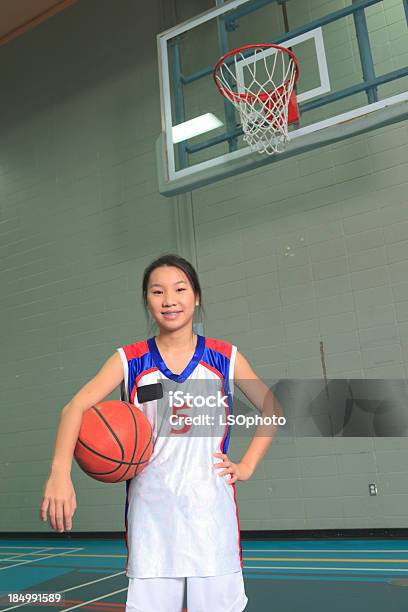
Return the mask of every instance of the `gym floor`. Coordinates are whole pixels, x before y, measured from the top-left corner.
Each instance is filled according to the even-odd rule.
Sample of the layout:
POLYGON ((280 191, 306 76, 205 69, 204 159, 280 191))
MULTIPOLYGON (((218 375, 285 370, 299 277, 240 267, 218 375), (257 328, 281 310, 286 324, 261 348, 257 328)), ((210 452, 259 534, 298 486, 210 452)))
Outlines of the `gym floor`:
MULTIPOLYGON (((281 612, 293 612, 307 608, 317 612, 355 612, 368 609, 372 612, 406 612, 408 592, 408 543, 403 540, 338 540, 242 541, 246 591, 249 601, 245 612, 258 612, 272 609, 281 612)), ((126 555, 125 543, 117 540, 91 541, 63 537, 60 541, 40 540, 2 540, 0 544, 0 575, 1 611, 38 609, 38 605, 16 601, 7 603, 8 593, 61 593, 63 602, 39 606, 44 612, 81 609, 107 612, 124 610, 128 583, 124 570, 126 555)))

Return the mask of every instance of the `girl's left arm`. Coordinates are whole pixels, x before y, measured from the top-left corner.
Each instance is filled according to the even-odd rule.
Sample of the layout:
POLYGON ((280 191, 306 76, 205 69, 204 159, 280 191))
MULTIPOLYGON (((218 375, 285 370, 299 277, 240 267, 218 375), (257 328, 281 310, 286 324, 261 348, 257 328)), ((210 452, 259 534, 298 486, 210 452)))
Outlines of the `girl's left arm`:
MULTIPOLYGON (((261 412, 263 417, 267 416, 272 418, 274 414, 278 417, 283 416, 283 410, 277 399, 269 388, 255 373, 246 359, 237 350, 234 372, 234 382, 256 408, 261 412)), ((240 462, 236 464, 230 461, 226 454, 214 453, 217 457, 222 458, 221 462, 214 464, 215 468, 226 467, 219 475, 231 474, 228 484, 232 484, 238 480, 246 480, 250 478, 255 470, 257 465, 266 452, 273 439, 278 426, 273 424, 268 425, 262 424, 258 425, 252 440, 240 462)))

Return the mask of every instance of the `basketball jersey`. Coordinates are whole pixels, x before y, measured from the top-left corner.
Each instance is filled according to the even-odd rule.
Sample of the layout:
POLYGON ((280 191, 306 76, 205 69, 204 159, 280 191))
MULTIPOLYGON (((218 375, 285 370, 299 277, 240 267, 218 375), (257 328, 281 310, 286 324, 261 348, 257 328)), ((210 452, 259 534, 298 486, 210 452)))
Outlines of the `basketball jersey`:
MULTIPOLYGON (((142 386, 160 382, 164 388, 185 389, 194 384, 219 386, 225 394, 225 415, 232 414, 232 402, 234 386, 234 366, 237 347, 228 343, 198 335, 194 356, 180 375, 175 374, 168 369, 160 354, 154 337, 118 348, 124 368, 124 399, 142 410, 149 420, 153 431, 154 451, 142 473, 126 482, 125 520, 127 557, 126 562, 126 576, 131 578, 207 576, 231 573, 242 569, 242 553, 235 484, 228 484, 229 473, 223 476, 218 475, 224 468, 214 469, 214 464, 223 460, 214 456, 214 452, 227 453, 231 426, 227 423, 213 429, 210 435, 193 435, 191 426, 172 429, 173 435, 168 435, 169 419, 163 418, 159 399, 139 404, 136 390, 142 386)), ((169 406, 168 395, 164 397, 169 415, 176 414, 175 409, 169 406)), ((193 416, 197 409, 193 406, 183 413, 193 416)))

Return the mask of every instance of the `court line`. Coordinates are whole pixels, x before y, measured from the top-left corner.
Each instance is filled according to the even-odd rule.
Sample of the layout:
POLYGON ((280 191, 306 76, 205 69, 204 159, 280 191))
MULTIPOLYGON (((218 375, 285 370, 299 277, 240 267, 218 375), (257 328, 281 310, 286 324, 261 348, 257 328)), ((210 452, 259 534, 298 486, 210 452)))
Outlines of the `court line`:
MULTIPOLYGON (((313 549, 314 552, 364 552, 408 552, 408 549, 338 549, 340 548, 330 549, 313 549)), ((247 552, 311 552, 310 548, 303 549, 285 548, 279 548, 247 549, 243 544, 243 549, 247 552)), ((7 546, 0 545, 0 549, 6 548, 7 549, 38 549, 38 546, 15 546, 11 545, 7 546)), ((58 546, 54 547, 46 547, 50 550, 76 550, 71 547, 65 547, 58 546)), ((82 550, 85 548, 80 546, 77 550, 82 550)), ((124 557, 127 555, 120 555, 124 557)))
MULTIPOLYGON (((37 546, 12 546, 14 545, 8 546, 4 546, 0 545, 0 549, 3 548, 8 548, 27 549, 36 549, 39 547, 37 546)), ((50 550, 61 549, 61 547, 46 547, 50 550)), ((64 547, 67 548, 73 548, 71 547, 64 547)))
MULTIPOLYGON (((84 583, 70 587, 66 589, 61 589, 55 592, 65 593, 69 592, 73 590, 77 589, 94 584, 117 576, 125 574, 125 570, 120 572, 84 583)), ((28 603, 23 603, 2 610, 1 612, 8 612, 9 610, 13 610, 22 607, 26 605, 31 605, 28 603)), ((33 593, 35 589, 35 585, 33 585, 32 589, 33 593)), ((67 609, 64 609, 63 612, 67 612, 67 609)), ((79 605, 85 605, 85 602, 79 605)), ((124 590, 126 589, 121 589, 124 590)), ((122 591, 117 591, 120 592, 122 591)), ((69 608, 72 609, 74 608, 69 608)))
POLYGON ((19 558, 20 557, 25 557, 31 554, 38 554, 43 553, 50 549, 46 548, 42 550, 40 549, 35 553, 27 553, 23 552, 12 554, 14 553, 6 551, 8 552, 2 553, 0 551, 0 555, 5 554, 13 555, 12 557, 8 558, 4 558, 0 556, 0 563, 2 563, 8 561, 12 561, 19 558))
POLYGON ((244 581, 253 580, 267 580, 271 582, 276 581, 282 581, 299 582, 303 581, 311 583, 312 582, 341 582, 350 585, 354 583, 364 583, 369 584, 384 585, 392 583, 395 580, 406 580, 405 576, 389 575, 374 575, 368 576, 364 574, 355 576, 342 574, 335 575, 329 574, 314 574, 305 576, 301 574, 259 573, 261 574, 249 573, 244 573, 244 581))
MULTIPOLYGON (((126 558, 126 554, 108 554, 88 553, 84 553, 76 555, 73 553, 65 553, 64 552, 65 556, 76 557, 74 556, 83 557, 87 557, 106 558, 126 558)), ((85 547, 81 549, 85 549, 85 547)))
MULTIPOLYGON (((408 553, 408 549, 384 550, 355 549, 351 550, 325 549, 312 550, 308 549, 243 549, 243 554, 254 552, 265 553, 269 552, 288 553, 298 552, 311 553, 335 553, 339 554, 362 553, 395 554, 408 553)), ((97 558, 126 558, 126 554, 108 554, 86 553, 77 554, 70 552, 64 552, 64 556, 70 557, 97 558)), ((85 547, 81 548, 75 550, 84 550, 85 547)), ((38 553, 26 553, 34 555, 38 553)))
MULTIPOLYGON (((44 552, 53 552, 47 547, 42 549, 41 548, 37 548, 35 552, 22 552, 4 551, 0 551, 0 561, 2 561, 2 555, 7 555, 32 556, 36 556, 42 554, 44 554, 44 552)), ((60 550, 57 547, 51 550, 57 551, 60 550)), ((61 554, 66 554, 62 552, 61 554)))
MULTIPOLYGON (((128 587, 125 587, 125 588, 115 591, 87 601, 81 603, 76 605, 69 608, 65 608, 64 607, 63 612, 69 612, 73 610, 77 609, 83 606, 93 603, 122 592, 127 591, 128 587)), ((3 611, 1 612, 5 612, 7 611, 3 611)))
POLYGON ((322 567, 294 566, 244 566, 243 569, 249 569, 278 570, 285 571, 290 570, 313 571, 317 570, 322 571, 344 571, 357 573, 362 571, 377 572, 408 572, 408 569, 386 568, 365 568, 343 567, 330 567, 324 568, 322 567))
MULTIPOLYGON (((125 610, 125 604, 118 602, 108 602, 104 603, 100 603, 87 605, 89 606, 86 607, 96 612, 100 612, 109 611, 113 612, 116 610, 120 610, 121 612, 125 610)), ((65 600, 64 605, 72 605, 76 604, 81 601, 80 599, 70 598, 72 599, 65 600)), ((84 607, 85 602, 80 604, 84 607)), ((65 612, 66 608, 61 612, 65 612)))
MULTIPOLYGON (((338 562, 361 563, 408 563, 408 559, 385 559, 381 558, 375 559, 358 558, 336 557, 312 557, 308 556, 302 557, 249 557, 243 555, 243 561, 271 561, 292 562, 297 561, 312 562, 338 562)), ((56 556, 68 557, 85 558, 126 558, 126 555, 110 555, 112 554, 101 555, 92 553, 86 554, 82 554, 62 552, 58 554, 46 556, 40 553, 28 553, 26 554, 36 556, 40 557, 20 564, 42 560, 56 556)), ((392 551, 379 551, 383 553, 388 553, 392 551)), ((259 552, 269 552, 266 550, 259 550, 259 552)), ((321 551, 312 551, 308 550, 307 552, 323 552, 321 551)), ((370 551, 354 551, 357 552, 372 552, 370 551)), ((351 551, 341 551, 340 552, 348 553, 351 551)), ((393 551, 395 554, 402 551, 393 551)), ((279 550, 276 552, 283 552, 279 550)), ((338 553, 340 551, 333 551, 338 553)), ((289 550, 288 552, 293 552, 289 550)))
MULTIPOLYGON (((302 561, 327 562, 371 563, 408 563, 408 559, 374 559, 358 558, 336 557, 312 557, 308 556, 302 557, 248 557, 243 554, 243 561, 302 561)), ((41 548, 39 552, 26 553, 26 555, 37 556, 41 559, 33 559, 22 563, 28 563, 54 557, 54 556, 96 558, 126 558, 126 555, 117 555, 111 554, 101 555, 93 553, 81 553, 77 554, 77 550, 84 550, 84 548, 79 548, 72 552, 63 552, 45 556, 41 552, 41 548)), ((244 552, 284 552, 282 549, 250 549, 244 552)), ((380 551, 356 550, 355 553, 368 552, 373 552, 385 554, 392 552, 396 554, 405 551, 380 551)), ((330 552, 329 550, 325 551, 313 551, 301 549, 305 552, 330 552)), ((341 551, 335 550, 332 552, 349 553, 354 551, 341 551)), ((295 552, 287 548, 285 552, 295 552)), ((8 566, 0 569, 6 569, 13 566, 8 566)), ((24 553, 19 554, 24 555, 24 553)))
POLYGON ((291 552, 324 553, 330 552, 337 553, 395 553, 408 553, 408 549, 337 549, 289 549, 274 548, 262 549, 247 549, 243 547, 243 552, 247 553, 248 552, 284 552, 293 553, 291 552))
POLYGON ((365 559, 343 558, 334 558, 304 557, 305 558, 299 557, 268 557, 264 558, 260 557, 246 557, 242 556, 244 561, 301 561, 328 562, 338 562, 361 563, 408 563, 408 559, 365 559))
MULTIPOLYGON (((271 552, 282 553, 293 553, 297 552, 306 553, 335 553, 339 554, 362 553, 395 554, 408 553, 408 549, 322 549, 305 549, 277 548, 247 549, 243 547, 243 553, 267 553, 271 552)), ((74 551, 78 551, 86 549, 86 547, 82 547, 75 549, 67 547, 62 550, 62 553, 68 556, 89 557, 106 558, 126 558, 126 554, 110 554, 84 553, 76 555, 74 551), (64 552, 64 550, 69 552, 64 552)), ((14 554, 12 550, 5 552, 1 550, 2 548, 33 549, 38 552, 38 547, 4 547, 0 546, 0 554, 14 554)), ((41 549, 44 551, 61 551, 60 547, 47 547, 41 549)), ((28 552, 27 554, 33 555, 38 554, 37 552, 28 552)))
MULTIPOLYGON (((21 562, 16 564, 3 567, 0 566, 0 571, 1 571, 15 567, 19 567, 26 564, 37 562, 40 560, 45 560, 51 558, 58 557, 64 555, 64 553, 56 553, 56 554, 44 556, 43 555, 39 555, 40 559, 33 559, 21 562)), ((37 553, 32 553, 35 554, 37 553)))

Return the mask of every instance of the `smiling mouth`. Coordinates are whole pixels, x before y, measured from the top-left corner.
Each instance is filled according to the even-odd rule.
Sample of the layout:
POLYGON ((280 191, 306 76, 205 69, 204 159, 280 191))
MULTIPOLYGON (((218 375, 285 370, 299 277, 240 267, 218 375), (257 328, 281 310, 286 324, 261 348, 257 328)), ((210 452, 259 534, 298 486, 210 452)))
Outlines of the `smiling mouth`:
POLYGON ((171 312, 162 312, 162 315, 166 317, 171 317, 171 318, 176 316, 182 312, 183 311, 173 311, 171 312))

